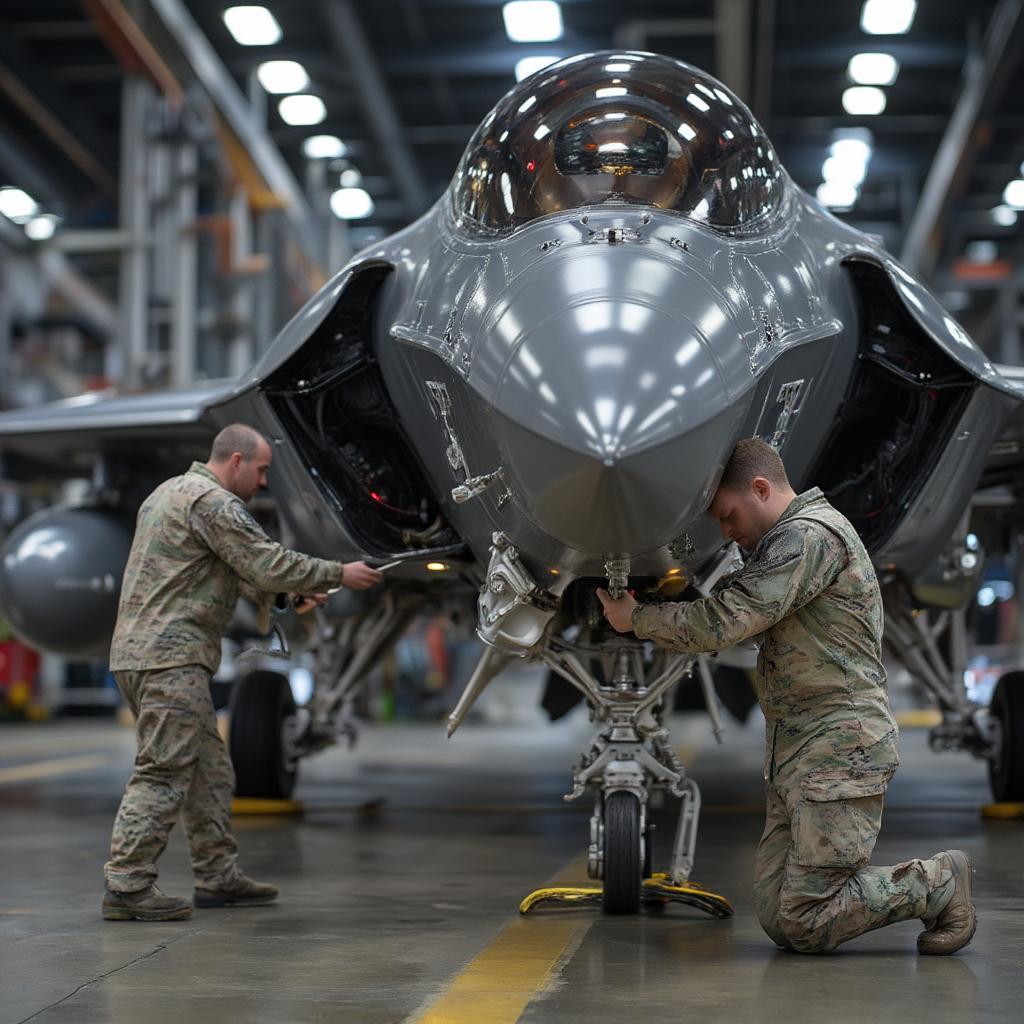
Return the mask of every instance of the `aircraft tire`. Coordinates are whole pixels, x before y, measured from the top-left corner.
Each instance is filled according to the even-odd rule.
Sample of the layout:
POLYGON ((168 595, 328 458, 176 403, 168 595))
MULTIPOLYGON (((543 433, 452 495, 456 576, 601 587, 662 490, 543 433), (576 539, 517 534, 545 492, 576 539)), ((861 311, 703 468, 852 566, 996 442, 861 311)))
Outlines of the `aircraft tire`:
POLYGON ((240 677, 232 685, 229 739, 229 749, 236 777, 235 791, 238 796, 274 799, 287 799, 292 795, 298 770, 286 757, 283 730, 285 718, 295 713, 295 705, 287 677, 280 673, 266 670, 256 670, 240 677))
POLYGON ((604 811, 604 848, 603 911, 609 914, 630 914, 638 912, 640 905, 641 881, 640 828, 640 802, 632 792, 616 791, 606 797, 604 811))
POLYGON ((1024 670, 1005 673, 999 680, 993 693, 990 711, 999 723, 1002 738, 997 758, 989 761, 989 778, 993 797, 998 802, 1013 802, 1024 801, 1024 670))

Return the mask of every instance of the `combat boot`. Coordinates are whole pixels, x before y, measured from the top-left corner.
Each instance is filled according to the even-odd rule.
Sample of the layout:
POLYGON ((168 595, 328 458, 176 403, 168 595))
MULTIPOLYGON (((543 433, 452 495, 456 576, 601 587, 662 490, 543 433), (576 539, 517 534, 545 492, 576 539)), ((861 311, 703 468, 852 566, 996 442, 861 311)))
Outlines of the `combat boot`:
POLYGON ((105 920, 119 920, 162 921, 183 920, 192 916, 193 905, 186 900, 165 895, 155 884, 136 892, 122 893, 106 890, 102 903, 102 915, 105 920))
POLYGON ((970 942, 976 930, 977 919, 972 897, 972 878, 973 870, 969 856, 961 850, 950 850, 938 855, 945 857, 950 863, 954 884, 954 890, 947 904, 933 919, 923 919, 927 929, 920 933, 917 940, 918 953, 929 955, 946 955, 956 952, 970 942))
POLYGON ((251 906, 268 904, 277 899, 278 888, 270 884, 256 882, 243 875, 228 883, 219 884, 214 888, 199 886, 195 887, 194 898, 195 906, 199 908, 211 908, 232 905, 246 905, 251 906))

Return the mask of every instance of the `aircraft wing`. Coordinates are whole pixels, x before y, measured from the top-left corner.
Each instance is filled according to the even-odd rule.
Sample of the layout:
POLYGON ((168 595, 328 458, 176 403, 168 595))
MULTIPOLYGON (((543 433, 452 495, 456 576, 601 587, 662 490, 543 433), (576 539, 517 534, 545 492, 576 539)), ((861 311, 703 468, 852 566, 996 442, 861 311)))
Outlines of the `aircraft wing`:
POLYGON ((165 464, 180 467, 181 461, 205 455, 217 425, 207 416, 210 409, 232 395, 238 386, 234 379, 220 379, 182 390, 127 394, 99 392, 34 407, 0 414, 0 477, 19 480, 72 478, 91 474, 91 468, 99 458, 141 463, 158 475, 165 464))

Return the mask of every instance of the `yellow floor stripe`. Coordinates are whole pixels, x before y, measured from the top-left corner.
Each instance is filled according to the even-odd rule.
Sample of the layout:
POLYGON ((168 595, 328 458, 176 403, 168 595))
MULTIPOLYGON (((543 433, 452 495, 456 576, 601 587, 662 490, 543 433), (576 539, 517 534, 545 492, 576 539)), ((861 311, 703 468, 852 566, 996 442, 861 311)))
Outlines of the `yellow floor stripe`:
MULTIPOLYGON (((560 911, 548 916, 514 920, 460 973, 449 983, 444 992, 425 1009, 410 1019, 411 1024, 515 1024, 530 1001, 551 983, 561 962, 574 951, 597 918, 593 909, 582 913, 560 911)), ((580 855, 563 868, 549 884, 559 886, 586 884, 586 855, 580 855)))
POLYGON ((550 983, 558 963, 591 926, 594 920, 592 913, 585 919, 554 916, 542 919, 513 921, 454 981, 446 992, 424 1014, 414 1019, 423 1024, 515 1024, 530 1001, 550 983))
POLYGON ((899 711, 894 716, 898 725, 902 728, 931 728, 942 723, 942 715, 938 709, 916 709, 899 711))
POLYGON ((69 758, 64 758, 38 762, 0 769, 0 784, 14 783, 58 776, 97 768, 113 764, 112 759, 108 755, 95 754, 69 758))
MULTIPOLYGON (((410 1024, 515 1024, 529 1003, 547 988, 557 976, 560 965, 570 958, 601 914, 598 908, 575 909, 564 907, 513 921, 462 971, 449 983, 444 992, 424 1009, 408 1019, 410 1024)), ((587 878, 586 855, 581 853, 545 885, 555 887, 596 884, 587 878)), ((688 769, 697 758, 699 743, 686 741, 677 752, 688 769)))
POLYGON ((1014 802, 1004 802, 984 805, 981 809, 982 816, 986 818, 1001 819, 1024 819, 1024 803, 1014 802))
POLYGON ((304 805, 301 801, 286 799, 265 799, 242 797, 233 797, 231 810, 233 815, 291 815, 304 813, 304 805))

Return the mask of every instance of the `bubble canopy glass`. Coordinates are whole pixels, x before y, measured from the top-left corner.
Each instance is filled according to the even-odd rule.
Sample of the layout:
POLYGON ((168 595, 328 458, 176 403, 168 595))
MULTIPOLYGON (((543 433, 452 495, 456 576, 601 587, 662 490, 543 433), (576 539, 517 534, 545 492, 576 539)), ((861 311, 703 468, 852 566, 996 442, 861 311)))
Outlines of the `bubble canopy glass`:
POLYGON ((783 171, 765 134, 739 99, 715 79, 690 65, 659 55, 610 51, 567 58, 525 79, 496 106, 471 139, 452 184, 451 195, 456 221, 474 235, 505 235, 546 214, 596 204, 626 204, 667 209, 721 230, 750 232, 769 225, 782 204, 783 171))

